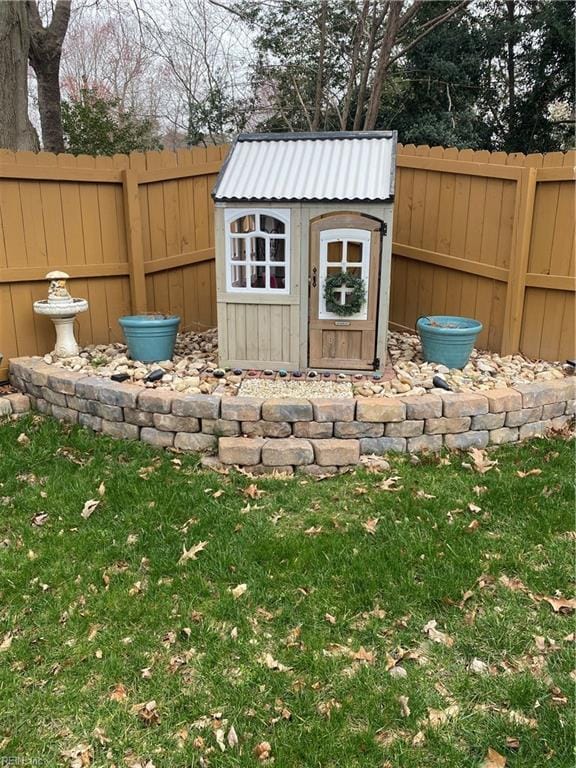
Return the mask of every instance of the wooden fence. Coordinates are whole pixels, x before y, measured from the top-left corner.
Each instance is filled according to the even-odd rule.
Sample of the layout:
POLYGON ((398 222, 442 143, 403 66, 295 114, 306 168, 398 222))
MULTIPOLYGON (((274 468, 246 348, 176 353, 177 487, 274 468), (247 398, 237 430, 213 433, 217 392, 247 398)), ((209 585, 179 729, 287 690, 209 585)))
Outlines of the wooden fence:
MULTIPOLYGON (((99 157, 0 152, 0 350, 5 356, 0 381, 6 376, 7 359, 19 355, 44 353, 53 343, 52 323, 33 314, 32 301, 46 296, 45 272, 62 268, 74 278, 70 284, 73 295, 89 299, 90 311, 77 317, 80 343, 107 343, 121 338, 117 317, 132 312, 155 311, 181 314, 184 329, 204 329, 216 324, 212 201, 209 195, 228 147, 99 157)), ((399 146, 395 216, 390 319, 394 328, 413 328, 418 315, 436 313, 472 315, 485 323, 479 345, 508 354, 519 349, 528 356, 556 359, 574 355, 574 172, 575 152, 525 156, 451 149, 399 146)))
POLYGON ((117 317, 146 311, 178 313, 185 329, 200 330, 216 325, 216 299, 214 266, 213 209, 210 194, 228 147, 224 147, 101 157, 58 155, 0 150, 0 350, 6 356, 0 368, 0 381, 6 378, 8 358, 20 355, 43 353, 52 348, 54 339, 52 323, 32 312, 32 302, 47 295, 46 271, 60 268, 75 278, 68 283, 73 295, 89 299, 89 311, 78 316, 77 336, 82 344, 121 340, 117 317))

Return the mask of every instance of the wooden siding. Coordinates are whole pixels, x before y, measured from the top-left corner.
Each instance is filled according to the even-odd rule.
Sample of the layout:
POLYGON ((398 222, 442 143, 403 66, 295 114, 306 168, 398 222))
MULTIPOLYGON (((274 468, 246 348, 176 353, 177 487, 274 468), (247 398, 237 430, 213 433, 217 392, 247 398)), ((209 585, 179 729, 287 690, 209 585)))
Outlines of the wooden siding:
MULTIPOLYGON (((9 357, 42 353, 53 347, 54 333, 50 320, 33 314, 32 301, 46 297, 45 273, 54 268, 70 272, 72 294, 89 299, 90 311, 78 316, 78 336, 81 343, 104 343, 121 339, 117 317, 134 312, 154 311, 180 313, 184 329, 203 329, 216 324, 212 187, 228 147, 98 157, 0 151, 0 351, 6 356, 0 368, 0 380, 5 377, 9 357)), ((413 328, 418 315, 436 313, 472 314, 485 324, 479 345, 505 354, 519 350, 528 356, 558 359, 574 356, 575 270, 574 234, 574 152, 527 155, 409 146, 398 147, 394 219, 390 319, 393 328, 413 328)), ((290 360, 298 359, 299 333, 281 331, 279 339, 261 339, 274 355, 285 354, 287 339, 291 337, 290 360)), ((282 307, 282 329, 288 313, 292 329, 298 325, 299 308, 294 304, 282 307)), ((237 304, 234 311, 246 318, 251 312, 237 304)))
POLYGON ((46 271, 61 269, 72 275, 69 287, 73 295, 89 299, 89 311, 78 316, 77 336, 81 344, 121 341, 118 316, 149 311, 180 314, 184 330, 202 330, 216 325, 216 295, 214 265, 213 208, 210 193, 228 147, 211 148, 100 157, 61 155, 0 150, 0 351, 6 356, 0 367, 0 380, 6 378, 8 358, 23 355, 42 354, 53 347, 54 331, 50 319, 33 314, 32 302, 47 295, 46 271))

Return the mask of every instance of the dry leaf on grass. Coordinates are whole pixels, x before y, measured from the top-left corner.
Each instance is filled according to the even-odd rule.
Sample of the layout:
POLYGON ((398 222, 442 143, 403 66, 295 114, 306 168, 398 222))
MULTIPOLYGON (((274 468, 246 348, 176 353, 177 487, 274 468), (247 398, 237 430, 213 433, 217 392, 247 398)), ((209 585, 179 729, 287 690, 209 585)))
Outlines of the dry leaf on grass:
POLYGON ((485 474, 492 469, 498 464, 498 460, 492 460, 487 457, 485 449, 472 448, 468 451, 468 455, 471 459, 471 463, 462 462, 462 466, 469 469, 472 469, 481 474, 485 474))
POLYGON ((427 726, 433 728, 437 728, 443 725, 450 720, 456 717, 459 713, 460 709, 457 704, 453 704, 442 710, 432 708, 428 708, 428 717, 420 724, 423 726, 427 726))
POLYGON ((542 469, 536 468, 535 468, 525 472, 520 470, 517 471, 516 474, 519 478, 525 478, 529 476, 537 476, 541 474, 542 474, 542 469))
POLYGON ((334 625, 335 623, 336 625, 336 617, 329 613, 327 613, 324 615, 324 619, 329 623, 334 625))
POLYGON ((83 509, 81 513, 81 518, 88 519, 99 505, 100 504, 100 500, 95 499, 91 499, 86 501, 84 505, 83 509))
POLYGON ((122 683, 118 683, 109 695, 109 699, 112 701, 124 701, 127 697, 127 689, 122 683))
POLYGON ((226 738, 230 748, 234 748, 238 746, 239 742, 237 734, 233 725, 231 725, 226 738))
POLYGON ((244 595, 246 593, 247 589, 247 584, 245 583, 241 583, 235 587, 230 590, 234 598, 237 599, 244 595))
POLYGON ((0 644, 0 652, 6 651, 10 649, 14 635, 10 630, 4 636, 0 644))
POLYGON ((160 721, 160 717, 157 708, 156 700, 147 701, 149 702, 137 704, 132 707, 132 712, 136 714, 145 726, 157 725, 160 721))
POLYGON ((408 696, 401 695, 397 698, 400 705, 401 713, 403 717, 410 717, 411 711, 408 705, 409 700, 408 696))
POLYGON ((21 445, 26 445, 30 444, 30 439, 25 433, 21 433, 18 437, 17 439, 17 443, 21 445))
POLYGON ((506 764, 506 758, 493 749, 489 747, 487 755, 480 768, 505 768, 506 764))
POLYGON ((264 762, 270 758, 272 750, 272 748, 269 742, 264 741, 256 745, 253 751, 254 756, 260 761, 264 762))
POLYGON ((436 620, 431 620, 423 627, 422 631, 434 642, 442 644, 448 647, 452 647, 454 640, 453 638, 437 629, 436 630, 437 624, 436 620))
POLYGON ((534 599, 538 602, 544 601, 550 605, 556 613, 570 613, 576 609, 576 598, 555 598, 547 596, 535 596, 534 599))
POLYGON ((313 536, 318 535, 322 532, 323 528, 322 526, 318 526, 316 527, 312 526, 307 529, 304 532, 305 535, 313 536))
POLYGON ((428 500, 438 498, 434 495, 428 493, 422 489, 420 489, 415 493, 415 497, 419 499, 423 499, 428 500))
POLYGON ((376 487, 384 491, 398 492, 402 490, 404 486, 398 486, 397 483, 401 478, 398 476, 392 476, 381 481, 376 487))
POLYGON ((249 485, 242 491, 243 495, 247 496, 252 499, 257 499, 264 495, 265 491, 258 488, 256 484, 253 483, 249 485))
POLYGON ((362 523, 362 527, 371 535, 375 535, 377 526, 379 522, 379 518, 370 518, 362 523))
POLYGON ((178 565, 183 565, 189 560, 196 560, 199 553, 204 550, 207 545, 208 541, 201 541, 187 550, 185 545, 183 545, 183 552, 181 556, 178 561, 178 565))
POLYGON ((327 701, 322 701, 318 703, 316 708, 319 714, 324 717, 330 719, 333 710, 341 710, 342 704, 333 698, 327 701))
POLYGON ((67 750, 64 750, 60 753, 63 758, 68 761, 69 768, 84 768, 92 763, 93 757, 93 751, 91 745, 83 743, 81 743, 67 750))
POLYGON ((273 658, 273 657, 270 653, 266 653, 261 660, 267 668, 273 670, 282 672, 286 672, 291 671, 292 668, 284 665, 280 662, 273 658))

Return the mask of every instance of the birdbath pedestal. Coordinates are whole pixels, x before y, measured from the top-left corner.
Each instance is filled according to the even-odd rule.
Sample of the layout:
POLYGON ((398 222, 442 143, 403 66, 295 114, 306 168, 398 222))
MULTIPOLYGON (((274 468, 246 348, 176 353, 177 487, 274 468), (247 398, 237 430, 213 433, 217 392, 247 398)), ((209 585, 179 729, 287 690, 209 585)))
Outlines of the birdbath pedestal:
POLYGON ((55 327, 56 333, 56 343, 53 353, 56 357, 65 358, 77 355, 80 350, 74 334, 74 323, 76 315, 88 309, 88 301, 84 299, 71 297, 66 287, 66 280, 70 275, 59 271, 48 272, 46 277, 50 282, 47 299, 34 302, 33 308, 35 313, 50 317, 55 327))

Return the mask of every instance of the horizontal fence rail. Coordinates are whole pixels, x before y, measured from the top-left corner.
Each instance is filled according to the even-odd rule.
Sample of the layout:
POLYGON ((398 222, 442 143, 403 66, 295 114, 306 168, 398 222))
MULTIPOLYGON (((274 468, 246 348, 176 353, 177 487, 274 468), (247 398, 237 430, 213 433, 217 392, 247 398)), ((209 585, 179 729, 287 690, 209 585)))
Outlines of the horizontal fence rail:
MULTIPOLYGON (((5 379, 9 357, 44 353, 54 345, 52 323, 33 314, 32 301, 46 297, 45 273, 58 268, 70 273, 72 294, 89 299, 89 311, 78 316, 77 330, 80 343, 110 343, 122 339, 117 317, 145 311, 180 314, 184 330, 203 330, 216 324, 216 300, 212 202, 210 194, 228 146, 96 157, 0 151, 0 352, 4 353, 0 379, 5 379)), ((392 328, 412 329, 421 314, 464 314, 479 318, 485 326, 478 345, 505 354, 520 351, 529 357, 555 359, 574 356, 574 295, 576 288, 574 244, 574 152, 525 155, 407 145, 398 149, 390 317, 392 328)))

